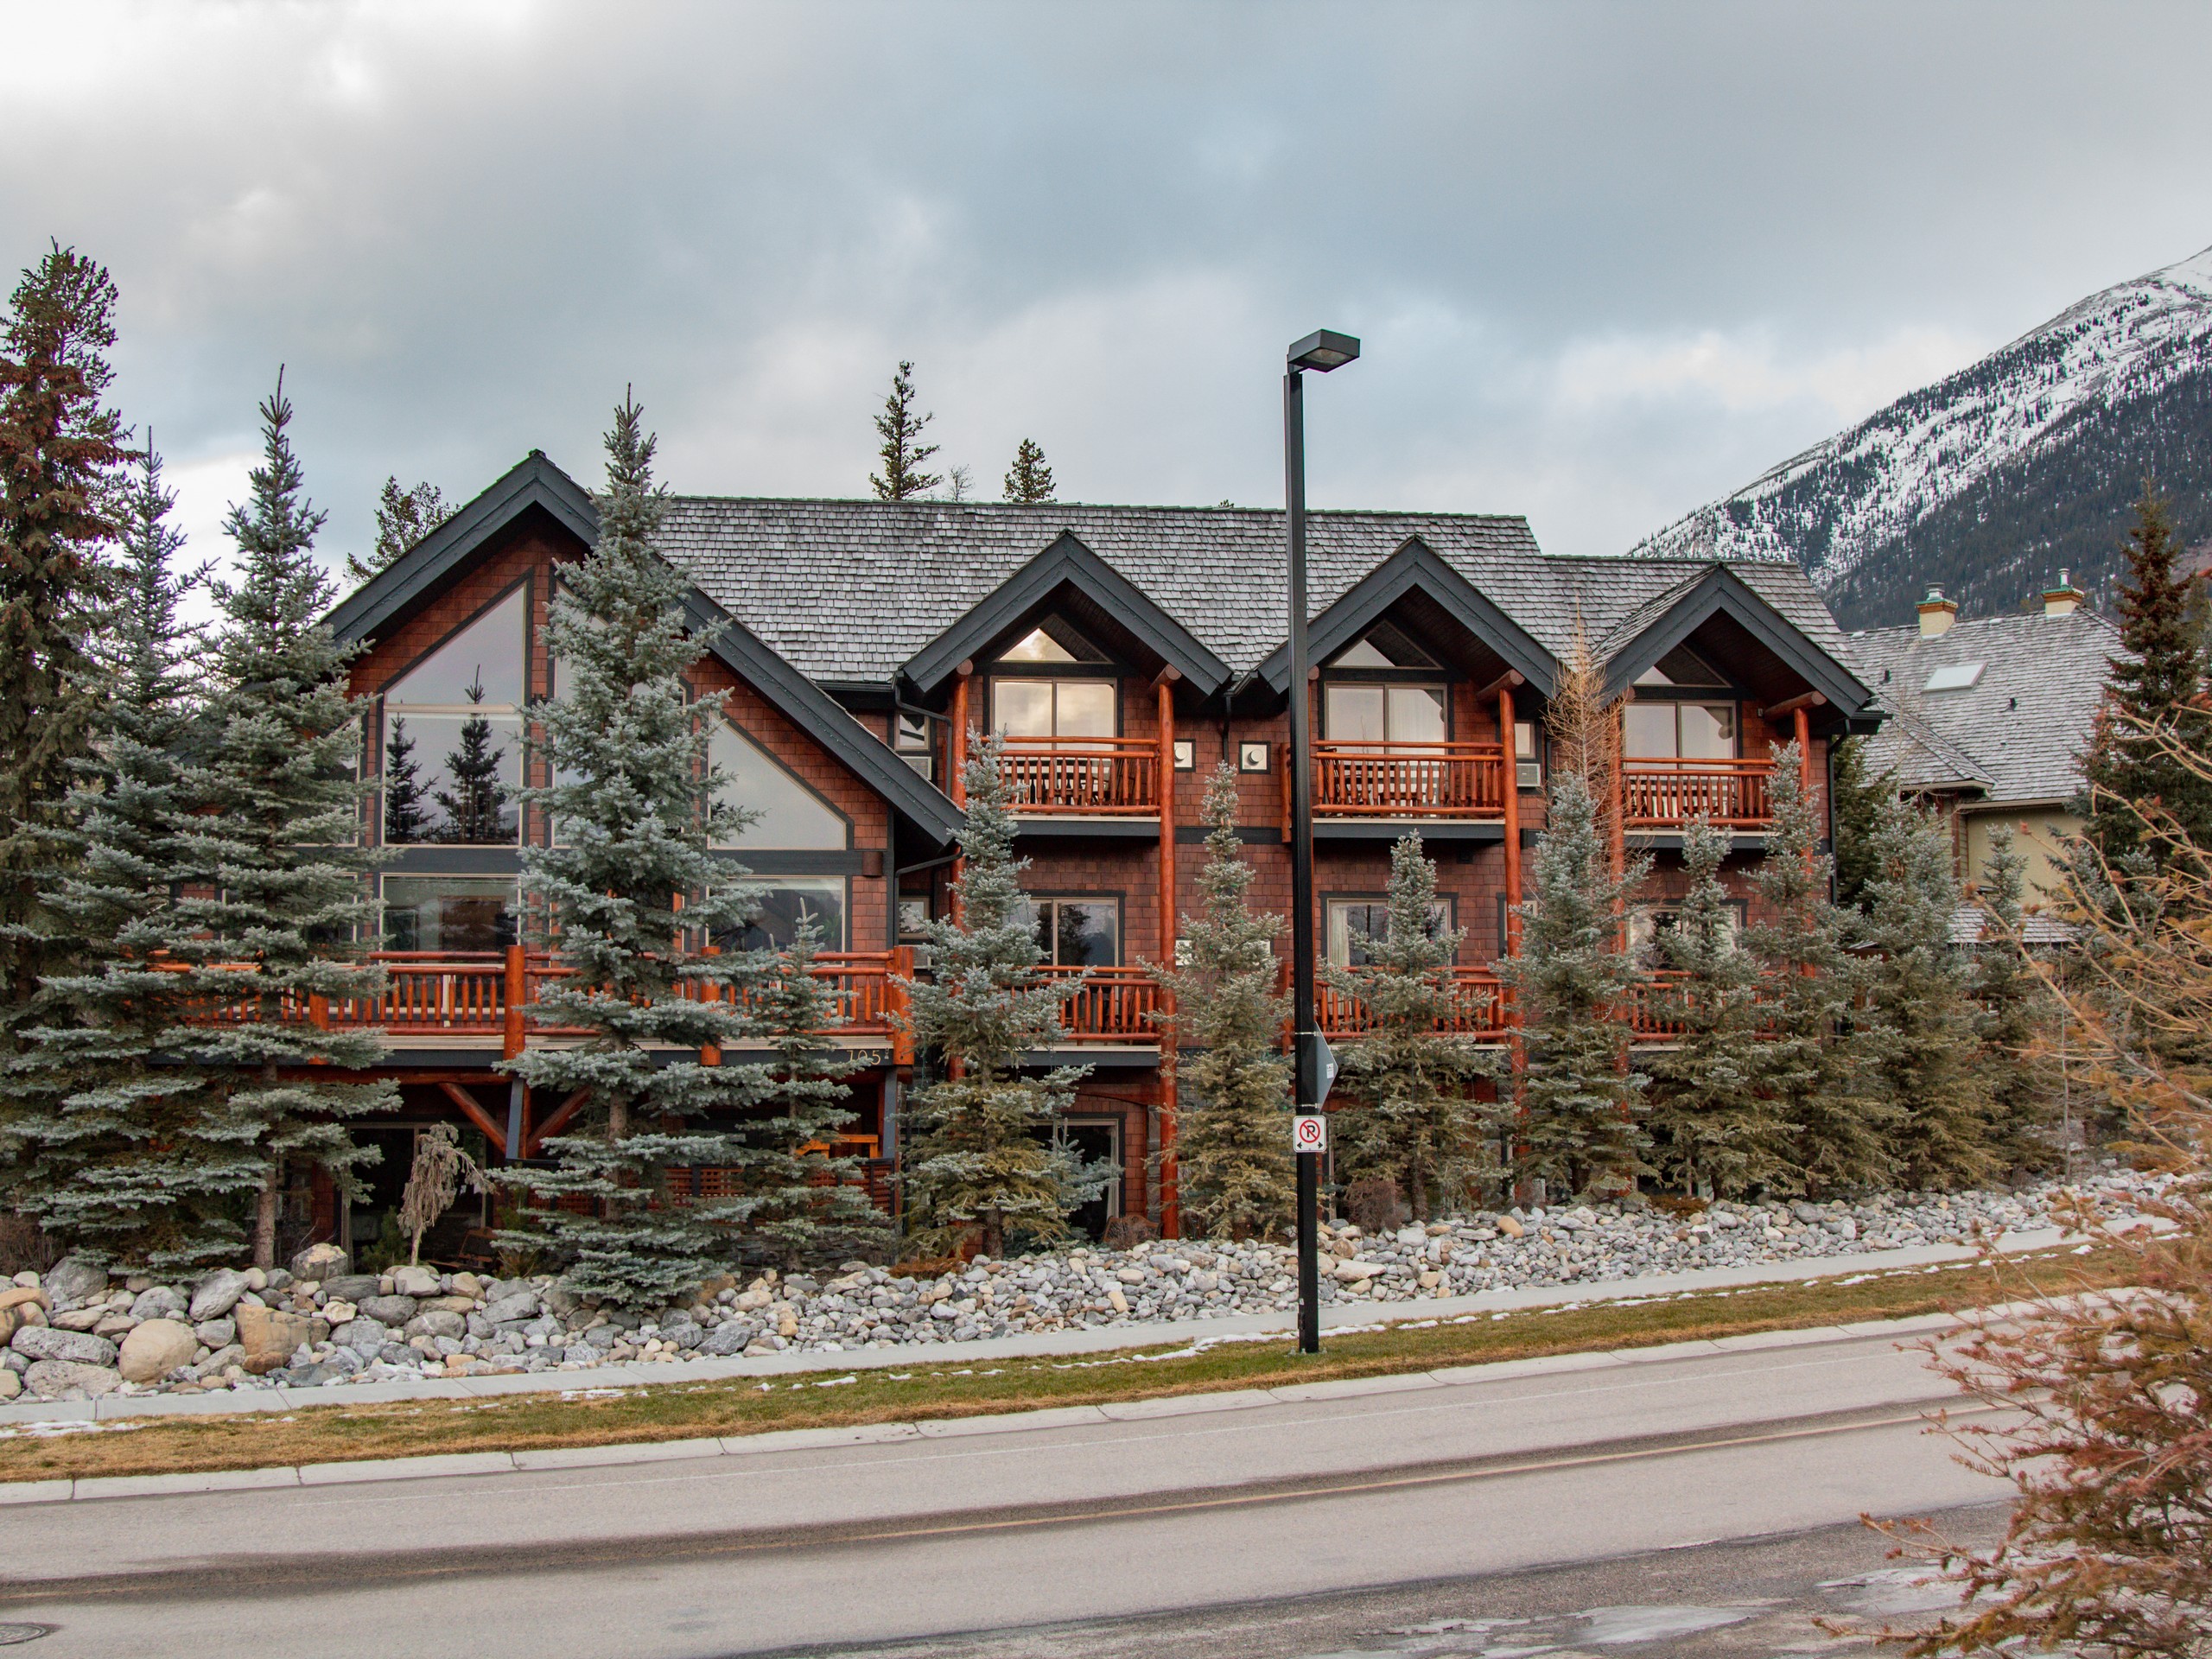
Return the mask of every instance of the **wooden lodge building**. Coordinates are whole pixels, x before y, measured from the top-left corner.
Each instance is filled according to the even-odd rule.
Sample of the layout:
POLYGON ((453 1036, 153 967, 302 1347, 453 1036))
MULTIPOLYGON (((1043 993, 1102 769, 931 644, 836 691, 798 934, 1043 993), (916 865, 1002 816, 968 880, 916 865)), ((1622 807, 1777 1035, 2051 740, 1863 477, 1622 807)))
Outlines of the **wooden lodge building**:
MULTIPOLYGON (((1149 963, 1172 955, 1178 913, 1193 907, 1205 777, 1226 759, 1242 783, 1239 833, 1258 869, 1257 902, 1289 907, 1283 518, 1262 510, 671 497, 663 550, 691 579, 694 614, 721 627, 695 686, 722 703, 713 755, 755 819, 726 850, 767 890, 757 934, 779 941, 809 912, 829 936, 845 1016, 836 1037, 855 1051, 854 1146, 881 1192, 898 1156, 901 1093, 913 1063, 891 1017, 924 920, 942 914, 960 810, 953 780, 975 733, 1002 731, 1039 940, 1054 968, 1086 976, 1067 1004, 1065 1049, 1036 1060, 1089 1064, 1070 1130, 1124 1174, 1085 1221, 1143 1211, 1173 1234, 1177 1218, 1157 1164, 1167 1090, 1149 963)), ((1464 930, 1465 1028, 1501 1041, 1508 1014, 1491 970, 1544 810, 1546 697, 1580 628, 1612 690, 1630 690, 1619 817, 1626 842, 1654 851, 1653 900, 1632 918, 1639 943, 1664 923, 1684 818, 1703 809, 1739 833, 1732 882, 1761 856, 1775 747, 1800 734, 1822 803, 1830 741, 1876 725, 1879 711, 1827 609, 1794 563, 1546 556, 1519 517, 1316 512, 1310 524, 1318 935, 1334 960, 1356 962, 1360 934, 1380 925, 1391 842, 1418 830, 1437 861, 1446 924, 1464 930)), ((590 493, 536 452, 334 609, 339 635, 360 644, 353 690, 373 702, 367 763, 383 777, 397 755, 433 800, 465 717, 489 717, 510 785, 523 785, 532 705, 560 692, 543 638, 553 586, 597 533, 590 493)), ((493 1160, 531 1157, 578 1103, 527 1098, 493 1068, 541 1034, 522 1015, 543 963, 518 946, 512 914, 520 844, 546 833, 536 813, 512 809, 466 839, 434 810, 406 826, 377 879, 391 990, 380 1007, 329 1014, 385 1028, 404 1118, 355 1128, 385 1147, 374 1201, 340 1216, 326 1198, 299 1221, 366 1244, 388 1224, 419 1125, 458 1118, 493 1160)), ((1361 1009, 1326 993, 1320 1019, 1332 1039, 1357 1039, 1361 1009)))

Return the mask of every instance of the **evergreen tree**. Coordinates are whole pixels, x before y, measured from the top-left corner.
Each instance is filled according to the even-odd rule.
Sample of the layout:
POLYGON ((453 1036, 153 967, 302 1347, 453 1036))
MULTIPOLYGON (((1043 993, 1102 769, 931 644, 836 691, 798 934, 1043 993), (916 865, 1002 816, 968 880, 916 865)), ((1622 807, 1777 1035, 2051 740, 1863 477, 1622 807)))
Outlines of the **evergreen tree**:
POLYGON ((416 741, 408 735, 404 718, 393 719, 386 745, 385 774, 385 840, 390 844, 404 844, 424 840, 430 823, 424 791, 414 757, 416 741))
POLYGON ((791 947, 773 958, 752 990, 751 1005, 758 1029, 771 1050, 761 1112, 744 1120, 737 1128, 737 1195, 729 1211, 748 1253, 786 1270, 878 1243, 888 1224, 860 1183, 860 1161, 830 1150, 834 1137, 854 1120, 843 1082, 855 1068, 847 1052, 822 1034, 839 1022, 837 995, 831 985, 815 973, 822 934, 811 916, 803 918, 791 947))
POLYGON ((1035 1077, 1020 1071, 1023 1052, 1055 1047, 1062 1039, 1060 1014, 1070 983, 1040 973, 1041 953, 1018 876, 1027 862, 1013 857, 1014 830, 995 734, 979 745, 965 770, 967 807, 959 841, 965 865, 953 888, 957 918, 931 923, 925 932, 932 952, 933 978, 911 986, 911 1025, 916 1044, 938 1052, 942 1071, 912 1096, 912 1135, 900 1178, 910 1236, 920 1250, 950 1251, 976 1236, 985 1255, 1001 1256, 1016 1230, 1040 1240, 1065 1235, 1067 1215, 1083 1201, 1082 1178, 1052 1137, 1087 1067, 1061 1067, 1035 1077))
POLYGON ((91 747, 68 803, 67 841, 79 859, 50 901, 54 925, 77 941, 85 958, 76 972, 48 978, 0 1104, 0 1130, 14 1145, 13 1204, 73 1253, 160 1274, 188 1274, 210 1262, 234 1259, 264 1168, 252 1147, 235 1136, 220 1089, 200 1069, 175 1063, 175 1037, 192 1014, 181 976, 159 965, 180 940, 172 892, 200 873, 183 860, 176 835, 189 810, 181 773, 190 735, 197 638, 178 619, 179 606, 199 579, 175 568, 183 537, 166 521, 174 500, 149 446, 122 499, 124 580, 99 654, 114 666, 91 747))
POLYGON ((1701 816, 1685 825, 1683 856, 1689 888, 1660 942, 1663 963, 1679 977, 1664 986, 1659 1005, 1680 1033, 1672 1044, 1650 1054, 1650 1122, 1656 1169, 1686 1193, 1739 1198, 1756 1189, 1797 1190, 1788 1124, 1767 1086, 1762 1052, 1759 964, 1736 936, 1734 908, 1719 875, 1732 838, 1701 816))
POLYGON ((1236 833, 1237 773, 1224 762, 1209 781, 1204 805, 1208 854, 1198 876, 1202 911, 1183 919, 1180 934, 1188 955, 1174 967, 1155 969, 1155 976, 1174 999, 1178 1090, 1175 1151, 1181 1210, 1206 1236, 1246 1239, 1279 1235, 1293 1223, 1296 1175, 1288 1144, 1292 1063, 1281 1046, 1289 1000, 1278 993, 1274 943, 1283 929, 1281 916, 1249 912, 1246 899, 1254 876, 1236 833))
POLYGON ((2202 753, 2212 748, 2212 713, 2202 696, 2206 668, 2201 637, 2190 620, 2190 578, 2177 569, 2181 550, 2164 499, 2146 480, 2126 545, 2128 569, 2120 596, 2122 643, 2127 654, 2113 659, 2105 701, 2084 761, 2084 836, 2108 863, 2117 867, 2128 855, 2142 849, 2163 864, 2162 845, 2146 834, 2142 807, 2156 801, 2172 816, 2173 826, 2199 845, 2212 844, 2212 785, 2196 776, 2156 734, 2169 733, 2183 752, 2202 753))
POLYGON ((1464 1012, 1451 970, 1465 931, 1438 929, 1434 866, 1425 857, 1419 835, 1409 835, 1394 845, 1385 933, 1364 941, 1368 963, 1353 970, 1325 964, 1325 978, 1340 995, 1357 1000, 1368 1011, 1363 1033, 1342 1056, 1340 1087, 1349 1098, 1334 1116, 1340 1130, 1339 1172, 1345 1179, 1388 1179, 1404 1194, 1414 1218, 1423 1221, 1461 1208, 1476 1187, 1497 1173, 1487 1141, 1498 1112, 1472 1097, 1472 1085, 1496 1070, 1480 1049, 1450 1029, 1464 1012))
POLYGON ((396 477, 389 476, 381 490, 376 512, 378 537, 367 560, 352 553, 347 556, 348 573, 355 582, 363 582, 396 561, 452 515, 437 487, 424 481, 406 491, 399 487, 396 477))
MULTIPOLYGON (((488 719, 480 712, 471 714, 461 726, 456 748, 448 754, 445 766, 454 785, 450 791, 438 791, 435 798, 447 817, 443 839, 464 845, 497 844, 514 839, 514 825, 505 814, 511 791, 501 779, 505 751, 493 743, 493 730, 488 719)), ((481 705, 485 694, 480 683, 471 684, 466 696, 472 705, 481 705)))
POLYGON ((686 580, 652 550, 664 499, 652 480, 653 447, 635 401, 626 397, 606 441, 608 465, 596 547, 566 570, 549 620, 548 645, 563 665, 563 693, 538 710, 554 782, 523 794, 563 827, 559 845, 524 849, 522 889, 531 925, 574 974, 542 988, 532 1013, 546 1022, 588 1033, 573 1046, 530 1049, 501 1068, 556 1099, 582 1092, 588 1103, 575 1131, 545 1141, 555 1167, 513 1172, 507 1179, 538 1200, 584 1199, 583 1211, 551 1207, 530 1211, 511 1236, 559 1259, 569 1290, 630 1307, 658 1307, 690 1296, 727 1255, 741 1201, 698 1198, 683 1185, 693 1167, 739 1166, 746 1144, 729 1120, 759 1105, 769 1082, 763 1067, 666 1059, 666 1050, 722 1049, 756 1030, 742 997, 766 965, 759 953, 678 953, 673 944, 686 929, 709 938, 735 935, 757 907, 757 890, 709 849, 742 822, 717 796, 722 779, 708 760, 709 731, 687 701, 684 674, 704 654, 712 636, 686 632, 686 580))
POLYGON ((934 417, 932 414, 915 414, 912 361, 900 361, 882 411, 874 421, 881 440, 879 454, 883 471, 869 476, 878 499, 900 501, 925 494, 942 482, 940 475, 922 470, 939 446, 920 442, 920 434, 934 417))
POLYGON ((321 620, 333 594, 311 551, 324 516, 309 505, 287 431, 293 413, 280 377, 276 392, 264 403, 264 460, 252 473, 251 505, 232 509, 226 528, 238 546, 235 577, 210 582, 219 612, 202 760, 187 770, 182 791, 194 811, 178 834, 185 861, 207 885, 178 899, 168 950, 188 969, 179 988, 207 1006, 236 1007, 248 1017, 178 1032, 175 1044, 185 1062, 207 1070, 227 1093, 226 1132, 255 1154, 263 1172, 251 1236, 256 1264, 275 1264, 279 1203, 295 1166, 317 1165, 349 1191, 356 1166, 374 1154, 352 1144, 344 1118, 399 1104, 395 1084, 308 1082, 324 1065, 342 1072, 372 1067, 385 1050, 376 1033, 321 1029, 302 1016, 315 1000, 376 999, 385 989, 383 969, 361 960, 359 940, 374 915, 365 892, 374 856, 361 845, 361 808, 374 785, 355 775, 365 705, 347 694, 346 668, 352 653, 321 620))
POLYGON ((1900 789, 1894 773, 1868 775, 1864 739, 1848 736, 1836 745, 1832 771, 1834 902, 1847 912, 1864 909, 1866 885, 1876 874, 1877 860, 1874 849, 1877 833, 1900 789))
POLYGON ((1004 499, 1025 505, 1052 501, 1055 486, 1052 470, 1040 447, 1027 437, 1020 442, 1012 466, 1004 477, 1004 499))
POLYGON ((1750 927, 1745 944, 1761 969, 1761 1039, 1757 1049, 1759 1083, 1789 1128, 1791 1165, 1807 1192, 1821 1197, 1882 1184, 1894 1170, 1887 1138, 1894 1114, 1859 1082, 1853 1061, 1853 1001, 1861 969, 1846 946, 1851 918, 1828 898, 1832 863, 1819 853, 1820 830, 1817 801, 1803 790, 1795 741, 1777 751, 1770 787, 1773 829, 1754 884, 1771 918, 1750 927))
POLYGON ((1974 952, 1972 990, 1999 1154, 2010 1169, 2041 1171, 2056 1162, 2052 1091, 2042 1053, 2057 1012, 2028 957, 2023 937, 2027 859, 2018 849, 2012 825, 1995 824, 1978 898, 1990 920, 1974 952))
POLYGON ((1620 910, 1648 871, 1648 861, 1637 858, 1616 880, 1599 827, 1598 806, 1581 772, 1554 768, 1546 830, 1533 860, 1533 899, 1516 907, 1522 920, 1522 954, 1501 962, 1497 971, 1519 1001, 1524 1057, 1514 1170, 1518 1179, 1542 1179, 1556 1192, 1626 1188, 1641 1174, 1648 1137, 1637 1122, 1648 1078, 1624 1065, 1633 1036, 1625 1013, 1639 977, 1632 957, 1622 948, 1620 910))
POLYGON ((1861 938, 1872 950, 1863 1058, 1868 1084, 1897 1116, 1889 1137, 1903 1178, 1911 1187, 1946 1189, 1974 1185, 1997 1173, 1986 1086, 1980 1062, 1976 1011, 1968 995, 1968 968, 1949 932, 1961 896, 1944 827, 1907 801, 1890 804, 1872 842, 1878 868, 1867 887, 1868 910, 1861 938))
POLYGON ((40 977, 68 966, 69 949, 42 906, 65 851, 56 836, 98 708, 101 676, 85 647, 115 588, 107 550, 118 534, 111 508, 127 435, 118 416, 101 404, 112 377, 105 356, 114 343, 115 287, 103 267, 58 245, 23 274, 0 321, 0 1028, 21 1018, 37 995, 40 977))

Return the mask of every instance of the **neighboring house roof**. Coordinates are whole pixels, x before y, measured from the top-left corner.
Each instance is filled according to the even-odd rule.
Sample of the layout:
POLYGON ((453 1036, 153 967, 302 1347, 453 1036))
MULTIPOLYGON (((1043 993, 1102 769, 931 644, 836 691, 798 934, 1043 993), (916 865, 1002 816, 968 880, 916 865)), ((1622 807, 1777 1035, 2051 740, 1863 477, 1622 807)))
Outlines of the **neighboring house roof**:
POLYGON ((2119 630, 2093 612, 2064 616, 2024 613, 1961 620, 1938 637, 1923 638, 1916 624, 1854 633, 1848 643, 1864 668, 1861 675, 1894 715, 1868 742, 1866 758, 1873 771, 1896 770, 1907 786, 1934 789, 1978 785, 1990 804, 2059 801, 2071 798, 2082 786, 2079 757, 2087 745, 2112 660, 2121 654, 2119 630), (1952 690, 1927 690, 1930 677, 1943 669, 1966 673, 1975 663, 1982 665, 1973 683, 1952 690))
MULTIPOLYGON (((1948 926, 1950 944, 1961 946, 1975 946, 1995 931, 1995 919, 1980 905, 1968 901, 1961 903, 1952 914, 1948 926)), ((2078 935, 2074 926, 2055 917, 2031 912, 2021 918, 2021 941, 2030 947, 2065 945, 2073 943, 2078 935)))

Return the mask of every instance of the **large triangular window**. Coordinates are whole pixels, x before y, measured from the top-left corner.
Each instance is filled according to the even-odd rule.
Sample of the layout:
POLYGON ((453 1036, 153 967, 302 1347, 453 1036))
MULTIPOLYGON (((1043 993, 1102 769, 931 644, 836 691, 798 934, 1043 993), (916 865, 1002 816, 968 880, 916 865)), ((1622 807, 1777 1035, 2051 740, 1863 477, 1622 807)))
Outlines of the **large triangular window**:
POLYGON ((385 689, 382 738, 383 838, 388 844, 513 845, 518 840, 523 752, 522 721, 526 651, 527 588, 519 584, 436 646, 385 689))
POLYGON ((1106 654, 1058 618, 1049 618, 1015 641, 998 657, 1001 662, 1027 664, 1104 664, 1109 660, 1106 654))
POLYGON ((849 827, 844 818, 766 752, 724 719, 715 721, 709 739, 709 760, 721 779, 717 798, 724 804, 750 813, 752 821, 735 831, 717 831, 714 845, 752 850, 843 850, 849 844, 849 827))

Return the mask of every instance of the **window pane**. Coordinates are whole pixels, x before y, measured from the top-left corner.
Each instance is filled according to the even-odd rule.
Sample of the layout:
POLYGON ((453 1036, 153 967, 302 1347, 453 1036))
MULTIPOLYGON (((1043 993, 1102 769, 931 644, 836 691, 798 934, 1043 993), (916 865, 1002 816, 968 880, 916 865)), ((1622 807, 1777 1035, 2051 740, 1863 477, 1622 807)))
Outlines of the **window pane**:
POLYGON ((1026 899, 1018 902, 1013 911, 1011 919, 1031 931, 1037 943, 1043 961, 1049 964, 1053 959, 1052 929, 1052 911, 1049 903, 1041 905, 1026 899))
POLYGON ((1397 742, 1442 742, 1446 737, 1446 710, 1443 692, 1439 689, 1417 686, 1392 686, 1388 689, 1389 740, 1397 742))
POLYGON ((505 845, 518 840, 519 811, 513 792, 521 785, 521 724, 514 715, 388 715, 385 756, 385 823, 387 840, 453 845, 505 845))
POLYGON ((782 879, 763 882, 759 911, 742 932, 739 943, 741 949, 785 948, 794 940, 802 918, 811 918, 819 934, 823 950, 842 950, 845 947, 845 890, 842 878, 782 879))
POLYGON ((1330 902, 1328 912, 1328 948, 1330 959, 1341 966, 1362 966, 1372 960, 1364 941, 1369 939, 1386 937, 1389 908, 1385 901, 1338 900, 1330 902))
POLYGON ((1052 683, 1048 681, 1020 680, 995 680, 992 685, 993 728, 1016 737, 1050 737, 1052 734, 1052 683))
POLYGON ((470 687, 480 683, 486 705, 519 706, 524 697, 523 664, 525 638, 525 589, 519 587, 437 648, 386 690, 387 701, 416 704, 461 705, 470 702, 470 687))
POLYGON ((1074 654, 1040 627, 1033 631, 1004 652, 1001 660, 1029 663, 1070 663, 1077 660, 1074 654))
POLYGON ((724 720, 717 720, 709 738, 709 760, 723 780, 717 797, 722 804, 752 811, 754 820, 740 830, 716 831, 714 845, 785 850, 841 850, 848 845, 848 828, 842 818, 765 752, 724 720))
POLYGON ((1732 759, 1736 753, 1736 712, 1732 705, 1681 705, 1681 752, 1685 758, 1705 759, 1732 759))
POLYGON ((1673 703, 1630 703, 1625 715, 1625 753, 1631 758, 1675 758, 1677 754, 1675 711, 1673 703))
POLYGON ((1118 904, 1110 900, 1063 900, 1058 902, 1057 962, 1065 967, 1111 967, 1118 963, 1118 904))
POLYGON ((1057 683, 1057 735, 1080 737, 1114 737, 1116 734, 1116 710, 1117 683, 1110 680, 1064 680, 1057 683))
POLYGON ((1325 684, 1324 702, 1324 724, 1328 740, 1341 742, 1381 742, 1387 735, 1387 690, 1381 685, 1325 684))
POLYGON ((384 876, 384 949, 398 951, 488 952, 502 950, 517 941, 513 906, 516 886, 509 880, 438 876, 384 876))

